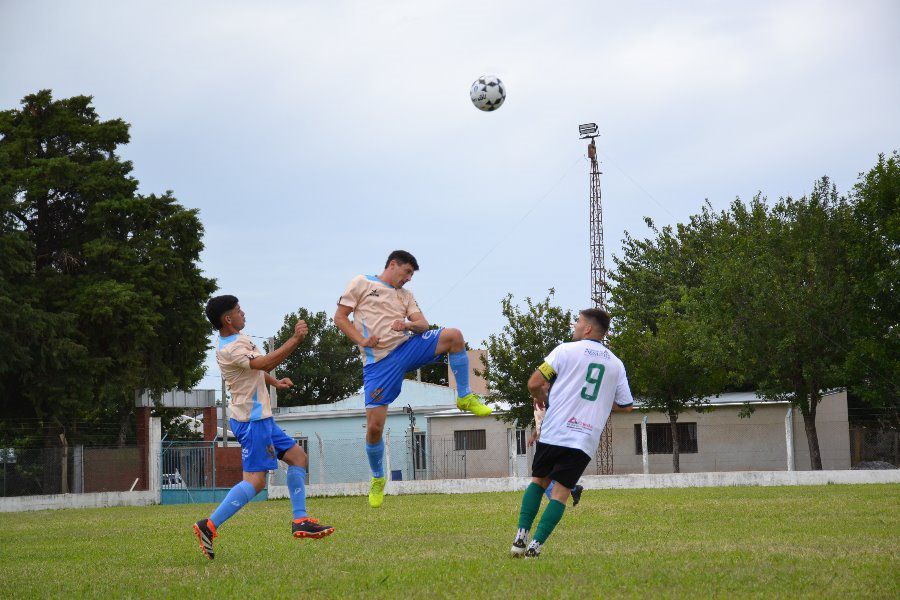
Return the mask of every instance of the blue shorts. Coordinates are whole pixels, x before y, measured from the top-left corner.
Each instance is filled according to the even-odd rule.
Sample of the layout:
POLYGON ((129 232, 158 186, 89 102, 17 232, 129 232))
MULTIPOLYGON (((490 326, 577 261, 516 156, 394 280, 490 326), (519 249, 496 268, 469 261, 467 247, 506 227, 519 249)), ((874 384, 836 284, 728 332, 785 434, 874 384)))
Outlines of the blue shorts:
POLYGON ((405 372, 417 369, 433 362, 438 358, 435 354, 442 329, 430 330, 411 337, 378 362, 364 366, 363 371, 365 406, 368 408, 390 404, 399 396, 405 372))
POLYGON ((273 417, 245 422, 229 419, 230 427, 241 446, 242 468, 244 472, 260 472, 278 469, 277 459, 282 458, 289 449, 296 445, 296 441, 290 437, 279 427, 275 423, 273 417))

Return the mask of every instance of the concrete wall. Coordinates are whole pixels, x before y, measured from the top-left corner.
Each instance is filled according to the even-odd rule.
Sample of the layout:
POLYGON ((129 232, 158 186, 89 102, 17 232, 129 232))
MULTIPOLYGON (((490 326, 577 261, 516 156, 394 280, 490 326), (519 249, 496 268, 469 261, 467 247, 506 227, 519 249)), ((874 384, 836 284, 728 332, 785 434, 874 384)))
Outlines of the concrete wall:
POLYGON ((134 481, 138 479, 137 489, 147 488, 147 482, 139 480, 147 470, 142 468, 141 461, 142 453, 139 447, 107 448, 97 448, 85 447, 83 451, 83 491, 89 493, 100 492, 123 491, 130 490, 134 481))
POLYGON ((516 449, 510 447, 510 442, 515 443, 513 424, 504 422, 494 417, 481 418, 464 414, 448 417, 434 417, 429 420, 429 440, 430 445, 427 449, 430 472, 428 476, 433 478, 474 477, 506 477, 510 475, 510 452, 516 449), (455 431, 485 429, 486 445, 485 450, 473 450, 459 451, 455 449, 455 431))
POLYGON ((117 506, 144 506, 159 503, 159 491, 135 491, 133 492, 112 492, 73 494, 65 494, 0 498, 0 512, 16 512, 55 509, 82 508, 99 508, 117 506))
POLYGON ((215 477, 216 487, 232 487, 242 480, 243 476, 241 453, 241 448, 237 445, 230 445, 227 448, 218 446, 214 448, 215 470, 216 470, 215 477))
MULTIPOLYGON (((697 423, 698 453, 680 453, 681 472, 762 471, 787 469, 787 454, 785 442, 785 417, 788 404, 759 404, 751 417, 742 419, 738 415, 742 406, 715 406, 710 412, 698 413, 692 410, 681 414, 678 422, 693 422, 697 423)), ((824 469, 850 469, 849 425, 847 419, 846 392, 842 391, 824 397, 819 407, 816 422, 824 469)), ((634 427, 644 417, 642 413, 615 413, 611 417, 613 464, 615 474, 642 473, 642 455, 636 452, 634 427)), ((801 413, 793 409, 795 469, 810 470, 809 454, 801 413)), ((650 473, 671 473, 673 469, 671 454, 649 454, 650 473)), ((662 413, 650 413, 648 423, 668 424, 667 418, 662 413)))
MULTIPOLYGON (((763 472, 683 473, 673 474, 584 476, 579 482, 587 489, 625 489, 755 486, 825 485, 830 484, 900 484, 900 469, 891 470, 763 472)), ((416 494, 435 494, 497 492, 522 492, 530 482, 530 477, 506 477, 485 479, 454 479, 390 482, 385 489, 387 495, 416 494)), ((368 484, 352 483, 351 484, 313 485, 307 487, 307 497, 344 496, 365 496, 368 492, 368 484)), ((271 486, 268 491, 269 499, 288 498, 287 488, 283 486, 271 486)))
MULTIPOLYGON (((475 374, 475 370, 481 370, 484 368, 481 361, 481 356, 486 356, 487 351, 483 349, 467 350, 467 354, 469 361, 469 385, 471 391, 485 397, 488 393, 487 383, 483 378, 475 374)), ((451 389, 456 390, 456 380, 448 365, 448 384, 451 389)))

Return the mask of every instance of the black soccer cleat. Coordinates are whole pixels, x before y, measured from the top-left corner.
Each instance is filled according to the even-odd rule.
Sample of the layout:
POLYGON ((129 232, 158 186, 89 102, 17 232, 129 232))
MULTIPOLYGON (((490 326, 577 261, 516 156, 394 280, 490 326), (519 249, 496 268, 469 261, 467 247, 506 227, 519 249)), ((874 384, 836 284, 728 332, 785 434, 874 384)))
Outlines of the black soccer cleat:
POLYGON ((535 540, 532 540, 531 544, 529 545, 524 554, 524 558, 539 558, 541 551, 541 544, 535 540))
POLYGON ((525 554, 527 544, 528 530, 520 529, 517 533, 516 538, 515 538, 510 551, 512 557, 519 558, 525 554))
POLYGON ((218 536, 214 524, 208 519, 202 519, 193 525, 193 529, 199 541, 200 547, 205 556, 210 560, 214 560, 213 540, 218 536))
POLYGON ((584 489, 583 486, 576 484, 571 491, 571 495, 573 500, 573 507, 578 505, 581 499, 581 496, 584 489))
POLYGON ((334 527, 326 525, 319 524, 318 520, 313 518, 307 517, 292 521, 292 533, 294 538, 304 538, 319 539, 331 535, 334 531, 334 527))

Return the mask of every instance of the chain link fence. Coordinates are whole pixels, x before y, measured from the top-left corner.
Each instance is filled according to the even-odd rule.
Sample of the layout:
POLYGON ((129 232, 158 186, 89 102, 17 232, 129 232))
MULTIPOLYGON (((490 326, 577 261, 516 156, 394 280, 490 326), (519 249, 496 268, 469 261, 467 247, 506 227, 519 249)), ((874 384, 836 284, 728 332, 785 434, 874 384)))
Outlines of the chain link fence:
POLYGON ((883 468, 900 467, 900 431, 893 428, 874 425, 851 425, 850 430, 851 460, 852 468, 856 469, 867 468, 883 468))
POLYGON ((0 448, 0 496, 15 496, 120 491, 145 488, 140 486, 142 477, 142 455, 138 446, 114 447, 72 446, 45 448, 0 448))

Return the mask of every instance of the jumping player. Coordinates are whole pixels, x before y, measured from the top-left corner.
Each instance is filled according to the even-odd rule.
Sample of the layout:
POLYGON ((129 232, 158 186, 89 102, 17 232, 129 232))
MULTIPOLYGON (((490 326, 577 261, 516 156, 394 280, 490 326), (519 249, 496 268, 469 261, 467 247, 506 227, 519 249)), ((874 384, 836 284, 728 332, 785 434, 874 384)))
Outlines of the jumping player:
POLYGON ((519 516, 518 530, 511 549, 512 556, 539 557, 543 545, 563 516, 566 501, 597 448, 601 434, 611 411, 630 412, 634 406, 623 363, 601 343, 609 328, 610 317, 604 310, 588 309, 581 311, 574 328, 573 341, 561 344, 552 350, 528 381, 528 387, 538 408, 547 408, 532 466, 533 480, 524 493, 519 516), (542 498, 551 481, 555 481, 552 496, 540 519, 533 540, 528 544, 528 535, 539 509, 542 498))
POLYGON ((390 254, 380 275, 358 276, 352 279, 339 299, 334 321, 338 328, 360 348, 363 362, 363 378, 367 419, 366 450, 372 474, 369 496, 370 507, 376 508, 382 505, 386 480, 383 467, 384 447, 382 436, 388 407, 399 395, 405 373, 433 362, 440 355, 448 352, 450 367, 456 379, 458 396, 457 406, 478 416, 489 416, 492 411, 469 388, 469 365, 462 333, 453 327, 432 330, 411 292, 403 288, 419 268, 416 258, 407 251, 397 250, 390 254), (353 322, 348 318, 352 312, 353 322))
POLYGON ((207 317, 219 334, 216 346, 216 359, 231 394, 231 428, 241 445, 243 480, 233 487, 219 506, 208 518, 199 520, 193 527, 203 552, 210 560, 214 558, 213 541, 217 536, 217 529, 253 498, 265 486, 267 471, 277 469, 277 457, 288 464, 287 483, 293 513, 292 534, 298 538, 322 538, 334 532, 334 527, 319 524, 317 520, 309 517, 306 510, 305 482, 308 456, 300 446, 273 422, 267 384, 283 390, 294 384, 289 378, 277 380, 268 373, 290 355, 308 333, 305 321, 297 321, 293 335, 281 346, 268 354, 262 354, 249 337, 240 333, 245 325, 245 315, 235 296, 225 295, 210 299, 206 307, 207 317))

